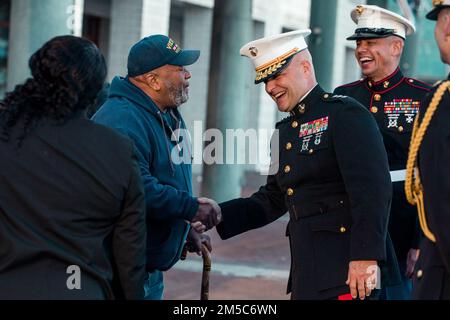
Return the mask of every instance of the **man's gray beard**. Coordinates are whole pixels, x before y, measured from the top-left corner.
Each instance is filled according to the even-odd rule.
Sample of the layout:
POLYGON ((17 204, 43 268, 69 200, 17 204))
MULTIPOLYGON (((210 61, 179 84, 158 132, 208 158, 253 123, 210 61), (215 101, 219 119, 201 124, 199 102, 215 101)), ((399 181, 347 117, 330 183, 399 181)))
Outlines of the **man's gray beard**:
POLYGON ((178 107, 184 103, 188 101, 189 96, 187 90, 185 90, 184 86, 179 86, 181 87, 177 88, 169 81, 166 81, 165 83, 168 89, 169 97, 172 102, 173 102, 174 106, 178 107))

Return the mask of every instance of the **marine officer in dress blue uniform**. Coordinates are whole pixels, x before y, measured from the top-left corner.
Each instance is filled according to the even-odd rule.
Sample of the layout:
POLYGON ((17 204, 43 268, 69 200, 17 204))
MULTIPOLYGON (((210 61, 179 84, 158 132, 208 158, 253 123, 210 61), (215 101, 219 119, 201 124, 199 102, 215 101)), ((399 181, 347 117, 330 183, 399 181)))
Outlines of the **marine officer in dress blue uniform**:
MULTIPOLYGON (((423 102, 418 121, 415 125, 408 162, 408 171, 406 185, 406 192, 411 203, 418 207, 420 225, 425 236, 421 244, 420 255, 416 267, 414 278, 413 299, 443 299, 450 300, 450 165, 450 74, 448 79, 435 85, 432 91, 423 102)), ((437 20, 435 28, 435 36, 443 62, 450 65, 450 0, 433 1, 433 9, 426 15, 429 20, 437 20)))
POLYGON ((400 61, 406 36, 416 32, 413 24, 402 16, 377 6, 369 5, 359 5, 351 12, 351 16, 357 27, 354 34, 346 39, 356 41, 355 55, 364 77, 358 81, 336 88, 335 94, 351 96, 364 105, 373 115, 381 131, 388 158, 391 175, 393 194, 389 225, 389 233, 392 238, 402 277, 400 285, 390 282, 384 283, 382 296, 389 300, 404 300, 411 298, 412 283, 411 279, 419 251, 420 230, 415 208, 407 202, 404 190, 404 186, 406 162, 410 139, 414 120, 420 108, 422 98, 429 92, 431 87, 415 79, 404 76, 399 68, 400 61))
POLYGON ((313 63, 304 38, 310 34, 311 30, 299 30, 253 41, 243 46, 240 52, 251 60, 256 70, 256 83, 264 83, 266 91, 277 105, 279 110, 290 115, 276 125, 279 135, 278 143, 280 147, 277 151, 272 150, 273 165, 278 162, 279 170, 270 174, 265 185, 250 197, 232 200, 220 204, 224 220, 216 227, 223 240, 250 230, 269 224, 289 211, 290 218, 286 233, 290 240, 291 266, 288 288, 292 299, 336 299, 340 296, 352 294, 353 298, 365 299, 380 282, 375 271, 386 262, 386 233, 392 193, 387 157, 380 132, 370 112, 354 99, 331 94, 324 91, 316 81, 313 63))

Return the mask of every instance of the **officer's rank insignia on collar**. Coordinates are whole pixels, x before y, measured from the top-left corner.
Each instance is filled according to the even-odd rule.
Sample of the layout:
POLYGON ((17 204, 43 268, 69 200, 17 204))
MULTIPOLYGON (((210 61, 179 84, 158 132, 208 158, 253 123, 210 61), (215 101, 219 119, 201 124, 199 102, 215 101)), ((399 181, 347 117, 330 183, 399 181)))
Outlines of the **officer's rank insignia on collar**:
POLYGON ((301 124, 299 132, 299 136, 302 140, 302 147, 301 151, 307 151, 309 148, 309 144, 312 138, 314 138, 314 143, 317 147, 321 142, 322 136, 324 132, 328 130, 329 116, 322 118, 307 123, 301 124))
POLYGON ((413 124, 415 116, 419 111, 420 107, 420 101, 414 101, 411 99, 395 99, 391 102, 385 102, 384 111, 388 118, 388 128, 398 128, 398 121, 402 114, 403 116, 404 114, 405 120, 408 124, 413 124))

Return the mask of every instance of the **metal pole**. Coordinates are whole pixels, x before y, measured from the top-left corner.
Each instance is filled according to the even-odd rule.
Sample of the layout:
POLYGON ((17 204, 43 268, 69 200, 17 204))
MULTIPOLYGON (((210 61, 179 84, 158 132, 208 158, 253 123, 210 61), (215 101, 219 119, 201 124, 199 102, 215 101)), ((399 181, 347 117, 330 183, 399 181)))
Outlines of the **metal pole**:
MULTIPOLYGON (((249 61, 239 56, 239 50, 242 45, 253 39, 252 0, 216 0, 214 8, 212 43, 209 82, 207 120, 207 128, 216 128, 222 132, 223 140, 223 147, 218 142, 216 146, 223 149, 223 157, 216 157, 225 162, 227 154, 226 146, 232 145, 233 141, 226 139, 226 129, 232 129, 245 128, 245 117, 248 113, 249 101, 249 89, 253 84, 251 80, 252 73, 249 61)), ((242 165, 232 164, 216 164, 208 165, 204 164, 203 174, 202 195, 221 201, 239 197, 241 192, 241 181, 243 170, 242 165)), ((216 149, 216 154, 221 152, 216 149)), ((234 151, 236 159, 236 147, 234 151)))
POLYGON ((334 61, 334 55, 336 16, 338 5, 338 1, 320 0, 315 0, 311 2, 311 13, 310 24, 312 32, 311 36, 309 38, 309 49, 312 55, 314 62, 317 80, 325 90, 332 90, 332 77, 334 61))
POLYGON ((75 30, 77 18, 77 12, 74 0, 47 0, 43 1, 29 0, 13 0, 11 4, 10 29, 7 78, 7 90, 12 90, 18 84, 22 82, 29 76, 28 61, 32 53, 33 53, 48 40, 58 35, 73 34, 75 30))

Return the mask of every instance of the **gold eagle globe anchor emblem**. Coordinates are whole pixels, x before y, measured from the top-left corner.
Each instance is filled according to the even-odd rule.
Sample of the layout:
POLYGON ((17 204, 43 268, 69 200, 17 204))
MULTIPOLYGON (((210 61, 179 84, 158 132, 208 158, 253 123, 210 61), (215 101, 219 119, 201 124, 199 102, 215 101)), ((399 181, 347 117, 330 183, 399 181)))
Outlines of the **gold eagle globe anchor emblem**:
POLYGON ((252 56, 255 57, 258 55, 258 49, 255 47, 250 47, 249 50, 252 56))

